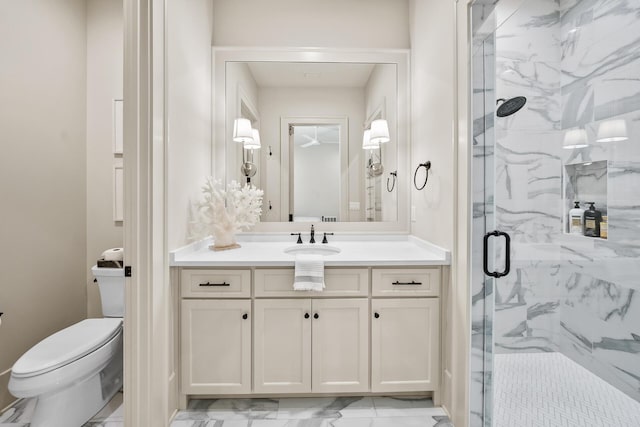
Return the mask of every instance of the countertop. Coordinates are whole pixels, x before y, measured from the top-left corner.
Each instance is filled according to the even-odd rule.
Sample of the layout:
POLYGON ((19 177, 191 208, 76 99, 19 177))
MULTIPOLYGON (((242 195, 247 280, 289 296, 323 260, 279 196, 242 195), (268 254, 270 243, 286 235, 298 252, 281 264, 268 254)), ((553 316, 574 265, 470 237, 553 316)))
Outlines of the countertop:
MULTIPOLYGON (((357 235, 342 234, 330 237, 330 245, 341 249, 340 253, 324 256, 325 266, 429 266, 450 264, 450 252, 414 236, 406 235, 357 235)), ((295 255, 283 252, 287 248, 296 246, 295 237, 287 234, 241 234, 237 236, 240 248, 222 251, 214 251, 210 249, 211 239, 201 241, 170 252, 170 266, 176 267, 290 266, 294 267, 295 255)), ((304 236, 307 244, 308 236, 304 236)), ((322 242, 315 245, 322 246, 322 242)), ((321 234, 318 242, 322 240, 321 234)))

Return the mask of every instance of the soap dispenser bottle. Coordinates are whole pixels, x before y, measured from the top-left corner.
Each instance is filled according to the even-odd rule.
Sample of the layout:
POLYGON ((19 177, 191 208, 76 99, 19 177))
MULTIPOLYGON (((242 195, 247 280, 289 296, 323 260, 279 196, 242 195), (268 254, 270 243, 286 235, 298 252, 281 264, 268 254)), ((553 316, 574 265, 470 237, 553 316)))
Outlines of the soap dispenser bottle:
POLYGON ((580 206, 579 202, 575 200, 574 204, 575 204, 574 208, 569 211, 569 234, 575 234, 582 235, 584 231, 584 216, 585 212, 580 206))
POLYGON ((584 235, 590 237, 600 237, 600 224, 602 220, 602 216, 601 212, 595 209, 595 202, 588 202, 590 205, 589 209, 584 212, 584 235))

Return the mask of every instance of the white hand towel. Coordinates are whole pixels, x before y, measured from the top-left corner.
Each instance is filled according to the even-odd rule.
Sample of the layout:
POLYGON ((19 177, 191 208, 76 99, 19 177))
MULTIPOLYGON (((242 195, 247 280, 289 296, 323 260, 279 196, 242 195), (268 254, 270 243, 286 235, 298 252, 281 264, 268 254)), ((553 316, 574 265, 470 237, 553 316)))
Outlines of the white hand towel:
POLYGON ((295 266, 294 290, 304 291, 302 290, 322 292, 325 287, 324 280, 324 263, 322 255, 311 255, 301 254, 295 257, 295 266))

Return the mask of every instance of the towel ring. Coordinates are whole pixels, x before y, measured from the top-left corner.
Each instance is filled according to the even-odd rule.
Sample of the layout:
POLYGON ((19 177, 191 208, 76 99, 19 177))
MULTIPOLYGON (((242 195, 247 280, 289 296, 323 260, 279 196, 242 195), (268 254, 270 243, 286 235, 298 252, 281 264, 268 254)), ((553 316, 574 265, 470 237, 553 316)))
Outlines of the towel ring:
POLYGON ((418 191, 424 189, 428 181, 430 166, 431 168, 431 163, 432 162, 428 161, 427 162, 419 164, 415 171, 414 176, 414 185, 418 191), (417 174, 421 167, 423 167, 426 169, 426 173, 425 180, 423 185, 419 187, 416 181, 417 177, 417 174))
POLYGON ((390 189, 389 186, 389 177, 387 177, 387 190, 388 192, 392 192, 394 190, 396 182, 397 176, 397 171, 393 171, 395 172, 390 172, 390 175, 394 177, 393 178, 392 184, 390 189))

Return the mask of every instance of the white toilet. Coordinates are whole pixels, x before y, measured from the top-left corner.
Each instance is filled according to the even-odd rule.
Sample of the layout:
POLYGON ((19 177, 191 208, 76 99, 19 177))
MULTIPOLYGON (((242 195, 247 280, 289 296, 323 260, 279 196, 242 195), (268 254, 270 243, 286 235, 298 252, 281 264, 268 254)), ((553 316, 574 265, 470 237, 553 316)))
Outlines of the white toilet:
POLYGON ((103 408, 122 386, 123 359, 122 342, 122 324, 124 313, 124 268, 100 268, 93 266, 92 271, 98 283, 100 291, 104 318, 83 320, 46 338, 27 351, 13 366, 8 387, 13 396, 24 398, 38 398, 30 427, 80 427, 103 408))

